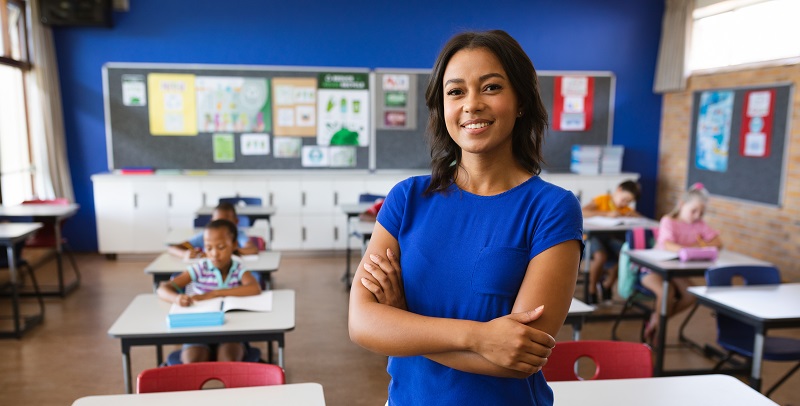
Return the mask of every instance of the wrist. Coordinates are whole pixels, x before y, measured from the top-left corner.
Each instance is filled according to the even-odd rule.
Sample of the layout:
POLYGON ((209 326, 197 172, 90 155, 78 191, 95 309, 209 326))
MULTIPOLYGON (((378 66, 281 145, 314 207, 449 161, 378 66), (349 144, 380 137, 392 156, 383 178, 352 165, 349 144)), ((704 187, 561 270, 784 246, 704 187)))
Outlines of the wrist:
POLYGON ((458 336, 457 340, 458 340, 457 344, 458 348, 477 353, 479 344, 481 341, 480 337, 481 333, 481 328, 483 327, 483 323, 471 321, 466 321, 466 328, 462 330, 464 333, 458 336))

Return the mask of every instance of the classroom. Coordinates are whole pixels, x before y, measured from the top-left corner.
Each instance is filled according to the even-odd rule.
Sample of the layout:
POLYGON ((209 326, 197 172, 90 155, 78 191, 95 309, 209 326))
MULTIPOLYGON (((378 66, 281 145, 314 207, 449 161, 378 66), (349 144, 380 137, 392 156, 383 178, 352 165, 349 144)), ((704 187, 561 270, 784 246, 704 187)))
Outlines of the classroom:
POLYGON ((341 405, 462 404, 685 404, 800 405, 800 157, 800 30, 797 0, 552 0, 345 2, 236 0, 222 4, 205 0, 0 0, 0 243, 0 370, 0 403, 47 405, 211 403, 341 405), (509 359, 493 358, 488 346, 506 350, 523 330, 525 350, 509 359), (223 311, 239 295, 250 311, 223 311), (209 357, 226 366, 194 371, 209 357), (157 377, 170 371, 184 387, 157 377), (236 374, 252 374, 251 385, 237 381, 236 374), (217 298, 217 283, 230 293, 217 298), (213 299, 214 309, 196 314, 213 299))

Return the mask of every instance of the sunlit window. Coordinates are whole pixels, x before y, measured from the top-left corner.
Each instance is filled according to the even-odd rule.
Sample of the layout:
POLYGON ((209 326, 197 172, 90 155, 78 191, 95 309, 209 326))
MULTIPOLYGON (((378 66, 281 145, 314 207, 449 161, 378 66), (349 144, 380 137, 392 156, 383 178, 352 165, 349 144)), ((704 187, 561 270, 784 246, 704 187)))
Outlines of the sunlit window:
POLYGON ((708 15, 701 9, 696 10, 691 42, 689 66, 692 71, 800 57, 800 0, 771 0, 737 8, 716 14, 708 15))

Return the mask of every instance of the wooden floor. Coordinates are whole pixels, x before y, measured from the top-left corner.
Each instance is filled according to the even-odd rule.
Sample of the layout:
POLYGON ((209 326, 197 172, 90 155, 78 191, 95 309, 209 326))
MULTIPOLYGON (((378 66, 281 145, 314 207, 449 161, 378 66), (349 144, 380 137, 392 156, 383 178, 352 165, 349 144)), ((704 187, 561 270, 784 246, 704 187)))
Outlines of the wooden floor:
MULTIPOLYGON (((134 296, 152 291, 151 279, 143 275, 143 269, 153 257, 121 258, 112 262, 101 255, 77 255, 84 284, 66 298, 47 298, 45 321, 20 339, 0 339, 0 403, 10 405, 69 405, 76 399, 90 395, 123 393, 120 342, 107 336, 107 330, 134 296)), ((348 295, 339 279, 344 268, 344 254, 336 256, 284 256, 279 271, 274 278, 276 288, 296 289, 296 329, 286 335, 286 373, 288 382, 316 382, 323 384, 327 405, 384 405, 389 378, 385 370, 387 358, 370 353, 351 343, 346 332, 348 295)), ((667 368, 708 368, 713 363, 696 352, 683 347, 671 346, 667 350, 667 368)), ((690 337, 701 342, 713 342, 715 331, 711 313, 701 308, 690 324, 690 337)), ((800 405, 799 372, 773 394, 772 399, 783 405, 800 405)), ((133 347, 131 358, 134 376, 144 369, 155 367, 155 350, 147 347, 133 347)), ((590 322, 583 329, 582 339, 609 339, 611 322, 590 322)), ((764 368, 765 386, 770 386, 790 365, 770 362, 764 368)), ((635 340, 640 323, 626 320, 622 330, 623 338, 635 340)), ((36 271, 40 278, 52 281, 55 267, 51 263, 36 271)), ((10 314, 10 302, 4 297, 0 302, 0 315, 10 314)), ((566 326, 558 335, 557 340, 570 340, 572 330, 566 326)), ((670 325, 669 344, 676 341, 677 325, 670 325)), ((800 338, 800 330, 785 330, 782 334, 800 338)), ((71 269, 67 266, 66 271, 69 279, 71 269)))

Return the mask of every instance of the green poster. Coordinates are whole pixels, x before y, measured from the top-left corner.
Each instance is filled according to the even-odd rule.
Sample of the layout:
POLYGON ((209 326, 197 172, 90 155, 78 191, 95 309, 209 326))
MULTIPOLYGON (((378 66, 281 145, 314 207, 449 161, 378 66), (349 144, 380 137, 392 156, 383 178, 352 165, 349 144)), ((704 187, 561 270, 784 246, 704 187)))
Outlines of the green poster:
POLYGON ((234 134, 213 134, 213 143, 214 163, 228 163, 235 161, 234 134))
POLYGON ((407 92, 401 91, 392 91, 384 93, 385 99, 385 107, 406 107, 407 101, 407 92))

